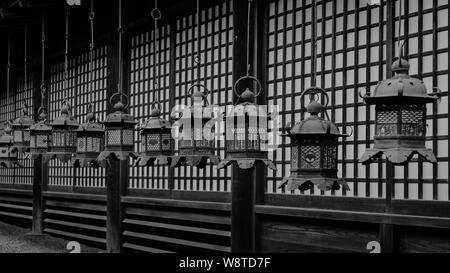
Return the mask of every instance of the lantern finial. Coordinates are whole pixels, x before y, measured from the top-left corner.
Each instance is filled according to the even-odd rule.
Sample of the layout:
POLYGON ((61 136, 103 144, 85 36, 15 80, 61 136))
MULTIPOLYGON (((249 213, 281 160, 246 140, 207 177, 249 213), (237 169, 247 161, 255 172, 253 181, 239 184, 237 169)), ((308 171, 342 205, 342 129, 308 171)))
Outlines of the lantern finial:
POLYGON ((314 116, 316 116, 320 113, 322 112, 323 106, 318 102, 314 100, 312 101, 311 101, 309 105, 308 105, 306 109, 308 113, 314 116))
POLYGON ((241 97, 241 102, 249 102, 253 103, 255 99, 255 95, 254 92, 253 92, 248 88, 246 88, 244 92, 241 94, 240 99, 241 97))

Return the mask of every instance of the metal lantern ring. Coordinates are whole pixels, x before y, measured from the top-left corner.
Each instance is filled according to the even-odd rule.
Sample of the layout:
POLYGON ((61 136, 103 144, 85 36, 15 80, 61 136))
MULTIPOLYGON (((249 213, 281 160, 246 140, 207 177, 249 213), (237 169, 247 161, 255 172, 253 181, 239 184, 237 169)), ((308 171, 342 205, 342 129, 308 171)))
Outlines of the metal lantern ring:
POLYGON ((252 76, 244 76, 237 80, 233 86, 233 90, 238 98, 239 104, 233 107, 233 108, 226 117, 226 150, 227 158, 219 163, 218 170, 236 162, 240 169, 249 169, 254 167, 256 161, 261 161, 272 170, 276 170, 275 164, 268 159, 267 148, 267 126, 270 116, 262 109, 255 102, 256 97, 261 93, 262 87, 258 79, 252 76), (238 85, 244 80, 250 80, 258 85, 256 94, 247 87, 243 92, 237 93, 238 85))
POLYGON ((5 128, 3 129, 3 133, 0 137, 0 167, 8 168, 12 168, 15 164, 16 165, 20 167, 22 166, 18 163, 18 154, 17 150, 14 146, 13 137, 11 134, 12 132, 11 124, 8 120, 8 122, 5 122, 5 128))
POLYGON ((207 122, 213 118, 212 113, 211 116, 206 116, 202 113, 207 105, 208 107, 207 95, 209 94, 209 90, 203 84, 197 83, 190 87, 187 93, 191 95, 192 105, 177 117, 173 117, 174 120, 180 120, 182 124, 182 136, 179 142, 179 153, 177 156, 173 156, 171 162, 171 167, 177 167, 183 165, 196 166, 203 169, 206 165, 208 160, 216 166, 219 162, 219 157, 215 155, 215 142, 212 136, 203 136, 203 128, 207 122), (196 92, 192 92, 194 88, 198 88, 196 92), (189 115, 183 115, 186 111, 189 115))
POLYGON ((88 109, 88 113, 86 116, 86 122, 80 125, 76 131, 77 137, 77 148, 75 156, 72 159, 72 164, 76 167, 105 167, 104 162, 100 165, 98 161, 97 163, 97 158, 104 149, 105 144, 105 131, 102 124, 98 123, 96 117, 94 113, 92 104, 89 104, 88 109))
POLYGON ((141 152, 139 155, 135 164, 137 166, 153 166, 156 159, 162 164, 168 164, 170 163, 173 145, 173 140, 171 134, 171 126, 170 122, 161 118, 161 104, 156 101, 151 104, 151 112, 150 117, 141 128, 141 152))
POLYGON ((119 91, 111 96, 110 101, 115 111, 107 116, 105 121, 101 122, 105 128, 105 150, 99 154, 97 161, 102 164, 110 157, 117 160, 126 160, 130 157, 137 157, 134 153, 134 128, 137 123, 133 116, 124 112, 128 105, 128 97, 119 91), (127 100, 127 104, 124 105, 120 99, 117 103, 113 104, 113 99, 117 96, 122 96, 127 100))
POLYGON ((436 157, 431 149, 426 148, 425 144, 426 136, 426 104, 436 102, 440 96, 440 92, 432 94, 427 94, 427 89, 422 81, 408 75, 410 64, 400 56, 400 58, 392 64, 392 71, 396 74, 392 77, 379 83, 375 89, 372 97, 368 94, 361 96, 367 104, 374 104, 376 113, 375 122, 375 133, 373 149, 367 149, 359 161, 364 164, 368 164, 379 158, 384 154, 389 161, 396 165, 402 165, 407 163, 416 153, 425 160, 432 163, 437 163, 436 157))
POLYGON ((77 150, 77 135, 76 131, 80 125, 75 118, 71 114, 71 106, 67 99, 64 99, 61 106, 60 115, 50 124, 52 129, 51 145, 50 152, 44 156, 49 158, 47 159, 59 159, 60 161, 65 163, 70 161, 73 155, 77 150))
POLYGON ((327 118, 326 120, 318 115, 324 112, 329 100, 326 91, 318 87, 312 87, 302 92, 301 99, 307 94, 311 94, 311 101, 306 109, 310 116, 291 127, 286 129, 288 135, 291 139, 291 174, 280 183, 279 188, 284 187, 289 191, 296 189, 305 190, 311 189, 315 184, 321 191, 334 190, 338 190, 341 186, 346 190, 350 190, 344 179, 340 179, 337 175, 338 169, 338 138, 348 136, 340 133, 338 127, 327 118), (315 96, 321 94, 326 98, 325 106, 314 100, 315 96))

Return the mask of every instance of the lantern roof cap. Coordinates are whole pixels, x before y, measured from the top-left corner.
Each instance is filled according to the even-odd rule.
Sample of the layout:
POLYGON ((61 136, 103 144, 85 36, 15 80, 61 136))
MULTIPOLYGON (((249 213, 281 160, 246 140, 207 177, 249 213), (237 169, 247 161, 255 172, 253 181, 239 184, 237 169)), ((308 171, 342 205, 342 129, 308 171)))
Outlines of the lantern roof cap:
POLYGON ((46 125, 46 120, 42 120, 37 123, 36 123, 31 126, 30 127, 30 131, 51 131, 52 129, 52 127, 47 124, 46 125))
MULTIPOLYGON (((124 108, 118 107, 113 107, 117 110, 115 112, 108 114, 105 121, 101 122, 103 124, 119 123, 124 124, 122 123, 129 124, 137 124, 137 123, 134 118, 131 114, 125 113, 123 112, 124 108)), ((116 104, 116 105, 120 103, 120 102, 116 104)))
POLYGON ((154 107, 151 111, 150 117, 141 128, 142 132, 143 131, 154 129, 159 129, 170 128, 170 122, 160 117, 161 113, 160 109, 156 107, 154 107))
POLYGON ((49 125, 54 126, 61 126, 76 127, 80 126, 76 119, 71 116, 70 111, 71 107, 67 100, 65 99, 64 98, 61 108, 60 112, 61 114, 49 125))
POLYGON ((28 108, 27 110, 28 105, 25 103, 22 109, 22 115, 14 120, 12 123, 12 126, 15 127, 20 127, 18 126, 26 127, 30 127, 33 123, 34 122, 32 118, 29 115, 28 108))
POLYGON ((289 135, 293 136, 304 135, 322 135, 343 136, 335 124, 318 116, 318 115, 313 114, 306 119, 295 124, 289 131, 289 135))
POLYGON ((317 115, 322 112, 323 108, 323 105, 318 102, 314 100, 309 103, 306 109, 308 113, 310 113, 312 115, 317 115))
POLYGON ((255 99, 255 93, 253 92, 248 88, 247 87, 241 95, 240 94, 240 99, 242 103, 254 103, 255 99))
POLYGON ((409 76, 408 73, 410 66, 407 60, 399 58, 392 64, 391 69, 395 74, 394 76, 379 83, 376 87, 372 96, 367 95, 363 98, 367 103, 388 102, 388 103, 405 101, 405 103, 418 102, 427 103, 436 101, 437 97, 427 93, 427 89, 422 80, 409 76))

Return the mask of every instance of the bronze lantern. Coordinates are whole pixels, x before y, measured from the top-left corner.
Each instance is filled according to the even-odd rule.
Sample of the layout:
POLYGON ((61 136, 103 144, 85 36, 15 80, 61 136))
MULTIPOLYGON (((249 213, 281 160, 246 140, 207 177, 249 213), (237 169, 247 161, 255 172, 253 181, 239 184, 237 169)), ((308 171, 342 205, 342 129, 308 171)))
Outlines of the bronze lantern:
POLYGON ((21 166, 18 162, 18 150, 14 147, 12 146, 14 145, 13 136, 11 135, 12 131, 11 124, 10 122, 5 122, 5 128, 3 129, 3 133, 0 137, 0 165, 1 167, 10 168, 16 165, 21 166))
POLYGON ((208 131, 210 134, 214 134, 212 130, 203 130, 205 125, 213 118, 212 112, 208 110, 207 105, 208 107, 207 95, 209 94, 209 90, 203 85, 198 83, 191 86, 188 91, 189 94, 195 87, 197 90, 191 94, 192 105, 184 110, 178 117, 173 117, 174 120, 179 120, 182 125, 182 133, 181 138, 179 141, 179 154, 171 158, 171 167, 177 167, 185 164, 191 166, 196 166, 199 168, 203 168, 206 166, 208 159, 216 166, 219 162, 219 157, 215 155, 215 143, 213 135, 204 135, 204 131, 208 131))
POLYGON ((27 152, 29 150, 30 142, 30 132, 29 128, 33 125, 33 119, 29 116, 28 111, 28 106, 26 102, 22 109, 22 115, 13 121, 12 124, 14 144, 14 148, 16 148, 18 152, 23 153, 27 152))
POLYGON ((287 134, 291 139, 291 172, 290 176, 284 179, 279 186, 280 188, 286 186, 288 192, 297 188, 302 191, 310 189, 315 185, 322 191, 332 190, 338 190, 341 186, 346 190, 350 190, 344 179, 338 178, 338 139, 347 135, 341 134, 336 125, 329 120, 327 114, 327 120, 318 115, 323 113, 328 102, 328 95, 324 90, 318 87, 312 87, 301 93, 301 99, 307 94, 311 94, 311 101, 305 110, 311 115, 304 120, 287 129, 287 134), (316 95, 322 93, 326 100, 325 106, 313 99, 316 95))
POLYGON ((86 116, 86 122, 80 125, 76 131, 77 137, 77 147, 75 156, 72 159, 72 164, 76 167, 99 167, 99 164, 96 160, 98 156, 104 149, 104 137, 105 133, 104 130, 103 125, 99 124, 93 111, 92 104, 89 104, 88 109, 88 113, 86 116))
POLYGON ((395 74, 393 77, 379 83, 375 89, 373 95, 366 94, 363 98, 366 103, 375 105, 376 116, 375 117, 375 133, 373 149, 366 150, 360 160, 361 163, 368 164, 385 154, 387 160, 396 165, 404 164, 417 154, 425 160, 432 163, 437 163, 436 158, 432 150, 425 147, 426 133, 426 104, 436 102, 440 93, 431 94, 427 94, 427 89, 422 81, 416 78, 410 77, 408 73, 410 65, 406 60, 401 57, 392 64, 392 70, 395 74))
POLYGON ((75 118, 71 114, 71 106, 67 99, 63 99, 61 107, 60 114, 50 125, 52 129, 51 144, 50 151, 47 155, 48 159, 59 159, 60 161, 65 163, 70 161, 73 155, 77 149, 77 135, 76 131, 80 125, 75 118))
POLYGON ((108 158, 113 157, 113 159, 122 160, 127 160, 130 156, 134 157, 135 156, 133 152, 134 148, 134 128, 137 123, 133 116, 124 112, 127 107, 121 100, 114 104, 112 103, 114 96, 122 96, 128 99, 126 95, 120 92, 119 92, 110 97, 110 101, 115 111, 108 115, 105 121, 101 122, 104 126, 105 130, 105 150, 100 153, 97 159, 99 163, 105 162, 108 158))
POLYGON ((236 81, 233 89, 239 99, 240 103, 232 109, 226 117, 226 149, 227 157, 218 164, 218 169, 224 168, 234 162, 238 164, 239 168, 244 169, 248 169, 253 168, 256 161, 261 161, 272 170, 276 170, 274 163, 268 159, 267 148, 267 126, 269 117, 266 110, 255 103, 255 99, 261 91, 261 84, 255 77, 249 76, 244 76, 236 81), (251 80, 257 84, 258 90, 256 94, 247 87, 240 95, 237 92, 238 84, 243 80, 251 80))
POLYGON ((29 153, 28 157, 32 160, 36 159, 48 153, 51 147, 51 139, 52 129, 47 123, 47 114, 45 108, 41 107, 38 111, 38 122, 29 127, 30 133, 30 146, 29 153))
POLYGON ((155 102, 152 104, 150 117, 141 129, 141 152, 135 164, 137 166, 153 166, 156 159, 162 164, 168 164, 172 153, 173 141, 171 134, 171 126, 170 122, 161 118, 161 106, 159 102, 155 102), (154 106, 158 103, 158 107, 154 106))

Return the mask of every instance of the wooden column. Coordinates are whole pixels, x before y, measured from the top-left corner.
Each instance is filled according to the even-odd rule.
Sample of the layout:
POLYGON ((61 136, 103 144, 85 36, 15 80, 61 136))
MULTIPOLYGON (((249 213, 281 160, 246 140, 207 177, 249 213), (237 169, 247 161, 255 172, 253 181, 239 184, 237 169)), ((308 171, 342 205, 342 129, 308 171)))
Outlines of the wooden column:
MULTIPOLYGON (((231 188, 232 194, 231 223, 231 251, 234 253, 252 253, 257 251, 257 238, 258 231, 256 223, 255 204, 263 202, 264 188, 266 167, 263 163, 258 162, 253 169, 243 170, 239 168, 234 164, 232 168, 232 184, 231 188)), ((248 1, 233 1, 233 23, 234 27, 233 60, 233 82, 246 75, 247 27, 247 23, 248 1)), ((258 13, 262 10, 263 1, 253 1, 252 8, 250 30, 250 52, 251 74, 259 78, 265 72, 260 70, 262 57, 260 55, 263 50, 259 45, 263 40, 259 27, 262 20, 258 13)), ((265 104, 265 92, 263 91, 258 98, 258 104, 265 104)), ((234 103, 238 99, 234 94, 234 103)))
MULTIPOLYGON (((392 72, 391 67, 395 53, 394 39, 395 37, 395 23, 394 19, 395 13, 395 0, 387 0, 387 34, 386 67, 386 77, 388 78, 392 77, 392 72)), ((395 247, 394 226, 391 224, 380 224, 380 237, 381 253, 392 253, 395 251, 395 247)), ((394 175, 394 166, 391 162, 386 160, 386 178, 385 213, 392 213, 392 200, 394 192, 394 185, 393 181, 394 175)))
MULTIPOLYGON (((33 171, 33 182, 32 189, 33 193, 32 198, 32 227, 29 235, 42 235, 44 228, 44 212, 45 204, 43 196, 43 193, 46 189, 48 182, 48 162, 44 162, 44 160, 40 157, 34 160, 33 171)), ((34 121, 38 122, 38 111, 41 105, 41 65, 36 66, 38 72, 35 74, 37 75, 36 79, 33 83, 33 113, 34 121)), ((48 106, 50 86, 49 84, 50 78, 49 74, 50 66, 47 61, 44 69, 46 93, 44 102, 42 102, 46 109, 49 116, 49 110, 48 106)), ((35 49, 37 53, 38 58, 41 62, 41 47, 35 49)), ((46 36, 48 37, 49 24, 46 17, 46 36)), ((39 42, 41 42, 40 33, 41 33, 40 24, 37 31, 39 34, 39 42)), ((48 43, 46 42, 46 48, 48 43)))
MULTIPOLYGON (((106 170, 107 217, 106 223, 107 227, 106 239, 107 245, 107 252, 114 253, 120 253, 122 244, 121 236, 122 234, 122 228, 123 212, 121 202, 121 197, 126 193, 128 177, 128 168, 129 160, 120 161, 110 159, 110 165, 106 170)), ((119 56, 118 21, 118 13, 116 14, 111 14, 111 27, 108 42, 108 54, 107 59, 108 63, 107 92, 108 100, 117 90, 119 67, 119 56)), ((127 64, 128 56, 124 53, 128 52, 127 47, 126 38, 123 34, 123 43, 122 47, 123 65, 127 64)), ((123 93, 128 94, 127 90, 128 84, 127 78, 123 78, 123 93)), ((107 111, 107 115, 114 111, 111 105, 108 102, 107 111)), ((119 0, 115 0, 110 3, 111 6, 118 7, 119 0)), ((125 65, 123 68, 123 75, 127 75, 126 71, 128 71, 125 65)), ((125 24, 125 12, 123 12, 123 24, 125 24)), ((116 7, 114 10, 119 10, 116 7)))

